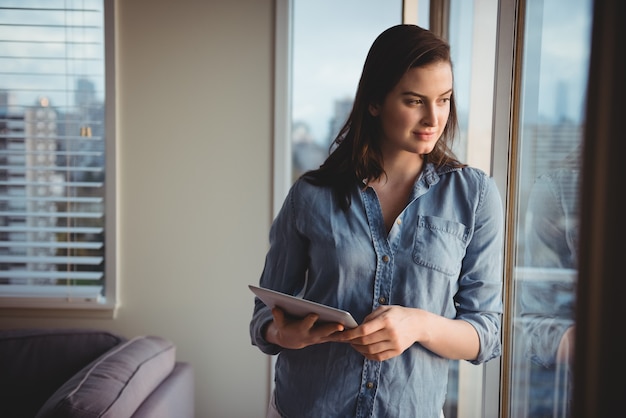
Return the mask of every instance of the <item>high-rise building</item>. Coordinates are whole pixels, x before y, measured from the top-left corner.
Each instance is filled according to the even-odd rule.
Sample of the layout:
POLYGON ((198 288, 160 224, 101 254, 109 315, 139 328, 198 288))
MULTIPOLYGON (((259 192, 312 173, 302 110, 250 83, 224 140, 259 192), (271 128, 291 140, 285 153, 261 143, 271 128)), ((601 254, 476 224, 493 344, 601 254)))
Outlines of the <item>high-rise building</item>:
POLYGON ((0 282, 29 284, 35 282, 41 283, 50 281, 49 276, 44 272, 56 270, 55 265, 48 262, 55 253, 54 243, 56 239, 53 231, 56 224, 56 206, 54 196, 63 195, 63 181, 55 171, 55 156, 57 136, 57 111, 48 106, 47 99, 41 99, 38 104, 20 111, 19 108, 10 106, 10 97, 8 91, 0 95, 0 164, 3 168, 0 172, 0 241, 23 243, 23 245, 11 245, 0 249, 4 258, 0 275, 0 282), (38 247, 29 243, 42 242, 38 247))

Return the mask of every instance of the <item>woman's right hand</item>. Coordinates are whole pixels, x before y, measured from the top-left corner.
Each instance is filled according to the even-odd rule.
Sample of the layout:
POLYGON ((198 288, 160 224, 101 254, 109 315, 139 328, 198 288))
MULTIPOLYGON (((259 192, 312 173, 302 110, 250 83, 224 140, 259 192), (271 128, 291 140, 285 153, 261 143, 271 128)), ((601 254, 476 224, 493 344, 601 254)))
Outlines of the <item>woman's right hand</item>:
POLYGON ((567 363, 572 364, 574 359, 575 335, 575 327, 573 326, 567 329, 561 339, 558 348, 556 357, 558 362, 563 363, 567 363))
POLYGON ((287 316, 282 309, 276 307, 272 310, 273 320, 266 329, 265 334, 265 339, 269 342, 288 349, 300 349, 312 345, 327 342, 329 336, 336 332, 344 330, 344 325, 337 323, 316 323, 318 319, 318 314, 310 314, 302 319, 295 319, 287 316))

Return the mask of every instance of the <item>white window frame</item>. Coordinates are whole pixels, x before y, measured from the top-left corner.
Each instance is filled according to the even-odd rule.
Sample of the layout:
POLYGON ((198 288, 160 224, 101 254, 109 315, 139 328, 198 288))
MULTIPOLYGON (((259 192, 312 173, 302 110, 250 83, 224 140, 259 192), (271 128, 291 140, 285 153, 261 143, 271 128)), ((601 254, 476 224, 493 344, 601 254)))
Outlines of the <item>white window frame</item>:
POLYGON ((29 315, 47 314, 40 312, 52 310, 74 316, 79 315, 83 317, 112 317, 119 303, 117 282, 118 272, 117 254, 118 250, 117 239, 118 232, 117 221, 118 214, 117 195, 117 156, 116 111, 115 44, 115 0, 103 0, 104 12, 105 102, 105 118, 104 123, 106 135, 105 152, 105 201, 104 212, 106 220, 104 227, 105 241, 104 264, 104 291, 100 298, 91 300, 69 299, 60 294, 57 298, 52 292, 48 297, 41 297, 11 296, 10 292, 4 295, 0 295, 0 309, 4 315, 23 315, 24 311, 30 311, 29 315))

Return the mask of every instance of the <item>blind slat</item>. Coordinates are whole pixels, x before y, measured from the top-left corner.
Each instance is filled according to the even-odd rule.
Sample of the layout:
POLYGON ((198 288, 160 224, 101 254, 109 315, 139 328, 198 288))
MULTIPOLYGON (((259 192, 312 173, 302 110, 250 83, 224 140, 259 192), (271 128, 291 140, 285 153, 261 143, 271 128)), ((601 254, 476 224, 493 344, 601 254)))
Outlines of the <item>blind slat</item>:
POLYGON ((100 280, 103 276, 103 272, 84 272, 66 271, 68 272, 60 271, 26 271, 16 270, 8 271, 0 270, 0 279, 41 279, 45 280, 47 279, 56 280, 61 279, 84 280, 100 280))
POLYGON ((72 257, 60 256, 49 257, 43 256, 0 256, 0 263, 38 263, 61 264, 93 265, 97 265, 102 263, 103 257, 70 256, 72 257))
POLYGON ((103 214, 99 212, 90 213, 78 212, 48 212, 44 211, 32 212, 6 212, 0 211, 0 216, 4 216, 18 218, 38 218, 42 217, 57 218, 86 218, 95 219, 102 218, 103 214))
POLYGON ((73 151, 52 151, 54 152, 46 151, 29 151, 7 150, 0 150, 0 156, 16 156, 43 155, 66 156, 89 156, 98 157, 103 155, 102 151, 83 151, 79 150, 73 151))
POLYGON ((54 166, 50 167, 46 166, 32 166, 28 167, 18 166, 6 166, 0 165, 0 170, 10 170, 14 172, 23 172, 44 171, 67 172, 67 171, 76 172, 102 172, 104 169, 101 167, 92 167, 54 166))
POLYGON ((35 298, 38 297, 53 297, 57 298, 64 297, 69 297, 91 299, 99 298, 102 288, 101 286, 86 286, 76 285, 72 286, 40 285, 0 285, 0 298, 5 297, 35 298))
MULTIPOLYGON (((105 139, 96 135, 90 137, 86 140, 86 138, 79 135, 80 134, 72 135, 59 136, 55 135, 49 135, 44 138, 42 137, 38 137, 28 136, 26 137, 22 134, 9 133, 7 134, 3 134, 2 136, 7 139, 23 140, 25 139, 34 140, 38 140, 42 139, 63 141, 70 140, 74 140, 86 142, 88 141, 97 141, 105 139)), ((88 124, 88 121, 84 122, 88 124)))
POLYGON ((41 186, 45 186, 53 188, 64 187, 80 187, 99 188, 103 186, 103 183, 97 182, 44 182, 22 181, 17 181, 13 180, 11 181, 0 181, 0 186, 35 186, 33 187, 41 186))
POLYGON ((103 228, 93 227, 40 227, 18 226, 10 226, 8 227, 0 226, 0 232, 49 232, 70 233, 74 233, 97 234, 103 232, 103 228))
POLYGON ((22 196, 0 196, 0 201, 25 202, 59 202, 61 201, 67 203, 89 203, 98 204, 102 203, 104 199, 100 197, 94 197, 62 196, 46 196, 42 197, 22 196))
POLYGON ((42 241, 38 242, 3 241, 0 241, 0 247, 25 248, 50 248, 73 249, 98 249, 102 248, 103 244, 102 242, 80 242, 76 241, 66 242, 61 241, 57 242, 46 242, 42 241))

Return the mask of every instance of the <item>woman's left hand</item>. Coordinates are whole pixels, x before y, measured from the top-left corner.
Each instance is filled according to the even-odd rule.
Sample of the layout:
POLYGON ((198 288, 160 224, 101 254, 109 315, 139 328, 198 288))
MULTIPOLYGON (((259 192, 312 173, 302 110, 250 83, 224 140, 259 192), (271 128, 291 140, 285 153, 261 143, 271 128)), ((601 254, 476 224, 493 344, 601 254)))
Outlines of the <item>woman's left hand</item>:
POLYGON ((338 332, 328 337, 328 341, 349 343, 355 350, 364 355, 367 359, 381 361, 389 359, 399 355, 418 340, 416 336, 420 313, 425 312, 419 309, 402 307, 403 306, 381 306, 365 318, 362 324, 355 328, 338 332))

